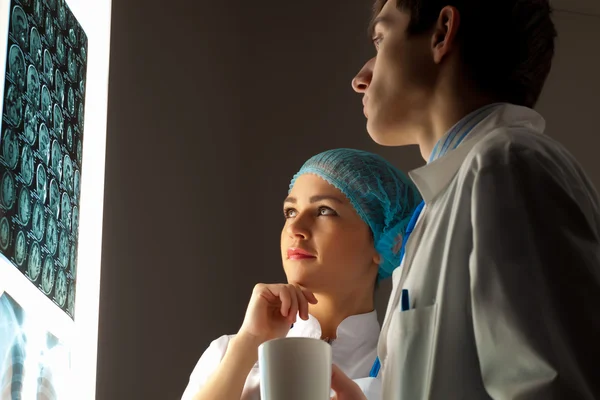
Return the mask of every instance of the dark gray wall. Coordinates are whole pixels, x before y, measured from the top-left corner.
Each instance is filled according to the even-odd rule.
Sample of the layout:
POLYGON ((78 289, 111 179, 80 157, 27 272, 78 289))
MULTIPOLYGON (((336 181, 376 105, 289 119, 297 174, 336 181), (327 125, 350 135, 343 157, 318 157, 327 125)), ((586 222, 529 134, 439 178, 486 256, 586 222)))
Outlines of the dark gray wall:
MULTIPOLYGON (((370 2, 310 2, 295 3, 272 1, 237 3, 217 2, 114 0, 113 5, 106 182, 97 391, 98 400, 143 399, 175 399, 181 395, 193 366, 210 341, 225 333, 236 333, 254 283, 284 281, 279 252, 279 236, 283 221, 281 209, 290 178, 308 157, 331 147, 353 147, 373 150, 402 162, 404 169, 421 163, 417 149, 384 149, 373 144, 365 131, 360 97, 352 92, 350 81, 372 50, 366 34, 370 2)), ((387 292, 384 286, 379 305, 385 307, 387 292)))
MULTIPOLYGON (((354 147, 378 152, 406 171, 423 163, 416 148, 392 149, 375 146, 366 135, 359 96, 352 93, 349 80, 373 52, 365 32, 371 1, 289 2, 266 0, 255 2, 113 0, 113 8, 107 154, 97 391, 98 400, 178 399, 200 354, 213 338, 238 330, 253 285, 257 282, 276 282, 284 279, 279 256, 279 236, 282 223, 281 206, 291 176, 309 156, 332 147, 354 147)), ((591 117, 600 83, 589 79, 599 66, 587 70, 588 79, 572 77, 581 87, 580 92, 559 79, 572 74, 570 58, 584 56, 584 50, 570 49, 560 56, 560 64, 541 104, 557 127, 550 132, 558 137, 570 126, 575 126, 562 138, 589 169, 599 168, 593 154, 570 133, 580 127, 594 128, 591 117), (565 93, 576 103, 566 111, 584 117, 584 122, 570 121, 561 103, 565 93)), ((586 39, 592 47, 600 36, 599 30, 584 17, 566 16, 561 26, 578 25, 582 35, 569 34, 568 41, 586 39)), ((377 300, 382 317, 389 287, 384 286, 377 300)))

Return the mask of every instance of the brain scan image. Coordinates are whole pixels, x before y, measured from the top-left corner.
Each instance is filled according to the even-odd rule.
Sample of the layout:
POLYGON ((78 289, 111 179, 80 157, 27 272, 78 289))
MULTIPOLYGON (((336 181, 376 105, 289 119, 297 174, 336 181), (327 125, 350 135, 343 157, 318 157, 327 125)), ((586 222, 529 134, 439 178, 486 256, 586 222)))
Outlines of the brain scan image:
POLYGON ((75 297, 75 286, 72 280, 69 284, 68 295, 68 301, 67 299, 68 305, 68 310, 71 315, 74 315, 75 297))
POLYGON ((36 68, 40 69, 42 66, 42 44, 41 37, 37 28, 33 27, 30 33, 30 48, 29 52, 32 59, 36 68))
POLYGON ((19 90, 16 86, 11 84, 8 87, 7 93, 5 101, 5 112, 7 116, 8 121, 12 126, 16 127, 20 124, 22 116, 23 109, 22 104, 22 95, 19 90))
POLYGON ((54 298, 57 304, 62 308, 65 304, 67 295, 68 285, 66 274, 64 270, 59 269, 57 273, 54 298))
POLYGON ((56 252, 58 244, 58 229, 57 224, 55 219, 51 214, 47 218, 46 235, 46 239, 45 243, 49 253, 53 256, 56 252))
POLYGON ((32 231, 31 229, 32 234, 37 241, 41 241, 43 239, 45 226, 45 219, 44 208, 41 202, 36 202, 33 209, 32 222, 32 231))
POLYGON ((81 166, 82 158, 82 145, 81 140, 78 140, 77 143, 77 160, 81 166))
POLYGON ((30 64, 28 68, 27 77, 27 95, 33 105, 34 103, 36 110, 39 105, 40 99, 40 82, 39 75, 34 65, 30 64))
POLYGON ((57 99, 58 105, 62 107, 64 105, 65 87, 63 76, 59 69, 56 69, 55 76, 55 83, 56 91, 55 91, 57 99))
POLYGON ((70 251, 70 243, 69 234, 66 230, 61 233, 59 243, 59 263, 64 269, 68 268, 69 263, 70 251))
POLYGON ((69 31, 69 40, 72 46, 76 48, 79 47, 78 42, 77 36, 77 32, 75 28, 70 28, 69 31))
POLYGON ((54 74, 52 58, 50 53, 48 49, 47 49, 45 50, 44 51, 44 59, 43 57, 44 65, 44 74, 46 78, 47 82, 50 86, 53 84, 53 74, 54 74))
POLYGON ((71 114, 69 115, 74 115, 75 113, 75 103, 74 92, 72 87, 69 87, 67 99, 68 107, 68 112, 71 114))
POLYGON ((43 262, 41 287, 43 292, 47 295, 50 295, 54 287, 55 275, 55 266, 54 261, 52 256, 47 256, 43 262))
POLYGON ((68 52, 67 65, 68 73, 69 77, 72 82, 76 82, 77 80, 78 67, 77 62, 75 55, 76 55, 75 51, 71 48, 68 52))
POLYGON ((12 35, 23 49, 26 49, 28 44, 28 32, 29 28, 26 16, 24 10, 20 6, 16 6, 13 8, 12 19, 12 35))
POLYGON ((54 43, 55 41, 55 36, 56 30, 53 23, 51 13, 46 13, 45 26, 46 30, 45 33, 47 43, 54 43))
POLYGON ((27 185, 31 185, 34 175, 34 164, 33 153, 30 146, 24 144, 21 156, 21 178, 27 185))
POLYGON ((42 113, 43 118, 47 121, 50 122, 51 118, 52 108, 52 102, 50 92, 47 86, 43 84, 41 92, 41 105, 40 109, 42 113))
POLYGON ((39 145, 38 149, 40 157, 45 165, 49 165, 50 151, 50 138, 49 131, 47 127, 44 123, 40 123, 39 136, 38 141, 39 145))
POLYGON ((13 176, 10 172, 6 171, 2 177, 1 186, 0 198, 2 205, 5 209, 11 209, 15 201, 16 195, 16 191, 15 182, 13 176))
POLYGON ((49 207, 54 217, 57 218, 58 216, 60 204, 60 195, 59 186, 55 179, 52 179, 50 183, 49 190, 49 207))
POLYGON ((85 97, 87 78, 88 37, 65 0, 8 0, 4 12, 5 18, 4 75, 4 86, 0 124, 0 253, 41 292, 72 319, 74 313, 78 242, 79 210, 84 131, 85 97))
POLYGON ((40 275, 42 268, 42 257, 39 245, 37 242, 34 242, 31 247, 30 252, 28 263, 28 268, 27 270, 29 277, 32 281, 36 281, 40 275))
POLYGON ((33 0, 33 7, 34 13, 33 11, 34 18, 37 23, 41 25, 43 21, 43 6, 42 4, 43 0, 33 0))
POLYGON ((64 184, 70 193, 72 193, 73 187, 73 166, 71 160, 67 154, 65 154, 63 162, 63 180, 64 184))
POLYGON ((65 60, 65 48, 64 39, 61 33, 57 33, 56 46, 56 55, 57 59, 60 64, 64 64, 65 60))
POLYGON ((72 222, 71 226, 72 228, 72 232, 74 236, 78 236, 78 228, 79 218, 79 214, 77 206, 75 206, 73 207, 72 216, 72 222))
POLYGON ((76 170, 74 173, 73 186, 73 196, 77 199, 79 198, 80 190, 80 174, 79 170, 76 170))
POLYGON ((62 172, 62 155, 59 143, 57 140, 54 140, 52 144, 52 159, 51 157, 52 168, 57 177, 60 179, 62 172))
POLYGON ((46 171, 43 165, 39 164, 37 168, 36 177, 36 192, 41 202, 44 203, 46 199, 47 187, 47 176, 46 171))
POLYGON ((62 138, 63 134, 63 130, 64 120, 62 112, 58 104, 54 104, 54 129, 55 135, 59 137, 60 138, 62 138))
POLYGON ((0 248, 5 251, 8 247, 10 243, 10 238, 11 230, 10 225, 7 218, 6 217, 2 217, 0 221, 0 248))
POLYGON ((27 254, 27 246, 25 234, 20 230, 17 235, 15 247, 15 253, 14 257, 15 261, 18 266, 22 266, 26 258, 27 254))
POLYGON ((71 245, 70 258, 70 269, 72 276, 76 276, 77 265, 77 256, 76 247, 74 244, 72 247, 71 245))
POLYGON ((21 48, 15 44, 10 47, 8 58, 9 68, 9 74, 12 78, 13 81, 20 90, 23 90, 25 86, 25 80, 26 70, 25 59, 21 48))
POLYGON ((22 187, 19 194, 18 207, 18 212, 19 222, 23 225, 27 225, 30 219, 32 211, 31 206, 31 200, 30 196, 29 191, 26 187, 22 187))
POLYGON ((7 129, 6 128, 2 146, 2 155, 4 162, 8 165, 10 169, 15 169, 17 165, 19 157, 19 146, 15 133, 7 129))
POLYGON ((67 193, 66 192, 62 194, 61 203, 61 221, 66 228, 70 229, 71 227, 71 206, 69 197, 67 193))
POLYGON ((72 126, 70 125, 68 125, 67 130, 67 135, 66 140, 67 148, 71 151, 73 148, 73 133, 72 126))
POLYGON ((57 12, 59 27, 60 25, 61 29, 66 29, 67 27, 67 23, 66 25, 67 20, 66 13, 65 5, 63 1, 59 1, 58 4, 58 8, 57 12))
POLYGON ((37 126, 38 122, 36 113, 36 109, 29 104, 27 104, 25 111, 25 122, 24 131, 25 141, 30 145, 34 144, 37 137, 37 130, 38 130, 37 126))
POLYGON ((83 130, 84 114, 84 109, 82 104, 80 103, 78 107, 78 116, 79 126, 81 130, 83 130))

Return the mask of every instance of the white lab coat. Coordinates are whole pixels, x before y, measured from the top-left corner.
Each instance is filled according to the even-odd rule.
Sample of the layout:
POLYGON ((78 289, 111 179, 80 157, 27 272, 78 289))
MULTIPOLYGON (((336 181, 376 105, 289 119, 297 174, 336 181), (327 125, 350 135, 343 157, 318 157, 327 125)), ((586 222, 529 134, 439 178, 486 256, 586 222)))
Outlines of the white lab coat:
MULTIPOLYGON (((538 400, 600 399, 600 219, 598 198, 594 188, 577 162, 562 146, 543 134, 545 123, 542 117, 531 109, 510 105, 502 105, 477 125, 461 145, 435 161, 410 173, 426 204, 406 247, 406 258, 393 275, 393 289, 378 346, 378 353, 382 362, 383 400, 453 399, 538 400), (399 311, 400 289, 409 289, 410 311, 399 311)), ((587 141, 589 133, 572 132, 587 141)))
MULTIPOLYGON (((336 334, 337 338, 331 343, 333 363, 340 367, 344 373, 353 379, 368 377, 369 373, 377 355, 377 345, 380 329, 376 311, 347 317, 338 327, 336 334)), ((189 383, 183 395, 182 400, 191 400, 196 393, 206 382, 210 375, 214 372, 224 356, 230 341, 235 335, 225 335, 212 342, 208 348, 201 357, 191 375, 189 383)), ((322 334, 319 322, 310 314, 307 322, 298 317, 297 321, 288 333, 287 337, 306 337, 320 339, 322 334)), ((260 400, 260 374, 258 361, 249 374, 241 398, 243 400, 260 400)))

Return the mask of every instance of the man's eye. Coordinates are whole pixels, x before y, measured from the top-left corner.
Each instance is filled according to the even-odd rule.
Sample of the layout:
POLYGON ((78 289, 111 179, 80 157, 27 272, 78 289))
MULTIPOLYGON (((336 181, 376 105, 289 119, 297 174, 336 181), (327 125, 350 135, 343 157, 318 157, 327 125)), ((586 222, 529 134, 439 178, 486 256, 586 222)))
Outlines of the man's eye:
POLYGON ((383 37, 376 37, 372 39, 372 41, 377 50, 379 47, 383 39, 381 38, 383 37))

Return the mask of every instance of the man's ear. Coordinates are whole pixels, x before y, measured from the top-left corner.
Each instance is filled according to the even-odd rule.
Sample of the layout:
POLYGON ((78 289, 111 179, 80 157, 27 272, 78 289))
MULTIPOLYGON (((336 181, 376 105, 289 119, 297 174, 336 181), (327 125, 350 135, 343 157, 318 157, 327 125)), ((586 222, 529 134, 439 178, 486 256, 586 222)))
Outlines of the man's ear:
POLYGON ((431 43, 434 61, 437 65, 446 57, 456 45, 456 39, 460 23, 460 12, 453 6, 445 6, 440 12, 438 19, 436 22, 434 31, 432 37, 431 43))

